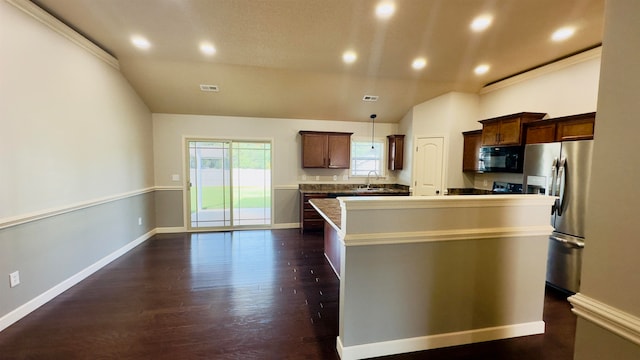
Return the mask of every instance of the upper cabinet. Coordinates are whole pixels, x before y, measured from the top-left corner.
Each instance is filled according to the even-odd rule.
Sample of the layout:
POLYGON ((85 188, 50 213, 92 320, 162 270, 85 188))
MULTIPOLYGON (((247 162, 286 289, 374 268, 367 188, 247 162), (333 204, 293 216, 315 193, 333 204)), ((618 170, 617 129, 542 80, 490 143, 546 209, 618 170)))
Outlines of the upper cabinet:
POLYGON ((482 144, 482 130, 476 130, 472 131, 463 132, 464 143, 463 148, 463 171, 479 171, 479 160, 480 148, 482 144))
POLYGON ((387 135, 388 141, 388 170, 399 170, 403 169, 403 163, 404 141, 404 135, 387 135))
POLYGON ((526 125, 526 144, 543 143, 559 141, 584 140, 593 139, 594 133, 596 112, 582 114, 533 122, 526 125))
POLYGON ((566 117, 565 118, 557 119, 557 126, 555 140, 558 141, 581 140, 593 139, 594 136, 596 112, 589 113, 566 117))
POLYGON ((482 145, 521 145, 523 140, 523 133, 522 126, 527 123, 542 119, 547 113, 539 113, 523 112, 521 113, 514 114, 478 121, 483 125, 482 134, 482 145))
POLYGON ((555 141, 555 135, 557 126, 555 122, 550 122, 546 120, 542 120, 542 121, 531 123, 526 126, 525 136, 526 140, 525 139, 526 144, 542 143, 553 142, 555 141))
POLYGON ((322 168, 347 169, 350 167, 351 133, 331 132, 300 131, 302 142, 302 168, 322 168))

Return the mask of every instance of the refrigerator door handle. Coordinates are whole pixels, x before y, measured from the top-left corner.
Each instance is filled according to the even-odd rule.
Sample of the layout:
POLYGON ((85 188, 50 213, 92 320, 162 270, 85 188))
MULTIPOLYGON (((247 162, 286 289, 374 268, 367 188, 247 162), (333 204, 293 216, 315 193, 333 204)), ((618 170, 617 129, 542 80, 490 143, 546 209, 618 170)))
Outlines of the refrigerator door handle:
POLYGON ((580 240, 574 239, 571 240, 556 236, 552 235, 550 235, 549 239, 556 241, 570 245, 581 248, 584 248, 584 241, 580 240))
POLYGON ((562 158, 558 166, 557 181, 558 200, 557 198, 556 203, 556 212, 558 216, 561 216, 563 212, 564 198, 565 193, 566 175, 566 158, 562 158))
MULTIPOLYGON (((548 184, 549 189, 545 192, 551 196, 556 196, 556 190, 557 172, 557 168, 558 158, 554 157, 551 168, 551 173, 550 180, 548 184)), ((556 202, 553 203, 551 210, 551 214, 553 215, 556 211, 556 202)))

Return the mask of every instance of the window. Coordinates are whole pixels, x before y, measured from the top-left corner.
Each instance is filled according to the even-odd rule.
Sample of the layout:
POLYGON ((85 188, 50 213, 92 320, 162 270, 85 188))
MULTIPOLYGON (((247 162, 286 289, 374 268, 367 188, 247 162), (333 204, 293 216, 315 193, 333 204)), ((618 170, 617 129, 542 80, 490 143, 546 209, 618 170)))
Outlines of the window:
POLYGON ((351 176, 367 176, 371 171, 375 171, 378 176, 384 176, 384 152, 385 144, 384 140, 379 139, 375 139, 372 144, 371 140, 353 140, 351 147, 351 176))

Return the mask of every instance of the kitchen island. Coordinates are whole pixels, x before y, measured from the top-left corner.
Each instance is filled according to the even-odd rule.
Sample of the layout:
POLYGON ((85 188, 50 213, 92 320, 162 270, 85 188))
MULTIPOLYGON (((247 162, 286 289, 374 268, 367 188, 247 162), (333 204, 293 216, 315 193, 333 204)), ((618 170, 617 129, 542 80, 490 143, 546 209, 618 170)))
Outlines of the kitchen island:
POLYGON ((554 198, 536 195, 498 195, 456 196, 431 197, 353 197, 311 200, 311 205, 326 219, 325 240, 325 253, 340 279, 338 352, 343 359, 359 359, 520 336, 544 333, 543 310, 548 236, 552 230, 547 217, 554 198))

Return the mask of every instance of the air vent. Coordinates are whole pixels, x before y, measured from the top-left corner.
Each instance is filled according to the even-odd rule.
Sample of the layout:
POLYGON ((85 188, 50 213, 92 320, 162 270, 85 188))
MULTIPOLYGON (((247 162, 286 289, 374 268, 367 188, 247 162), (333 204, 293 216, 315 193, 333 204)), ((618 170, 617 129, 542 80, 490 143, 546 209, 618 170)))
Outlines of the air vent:
POLYGON ((207 85, 201 84, 200 87, 201 91, 213 92, 217 92, 219 91, 219 87, 216 85, 207 85))
POLYGON ((374 95, 365 95, 362 100, 368 102, 376 102, 378 100, 378 96, 374 95))

